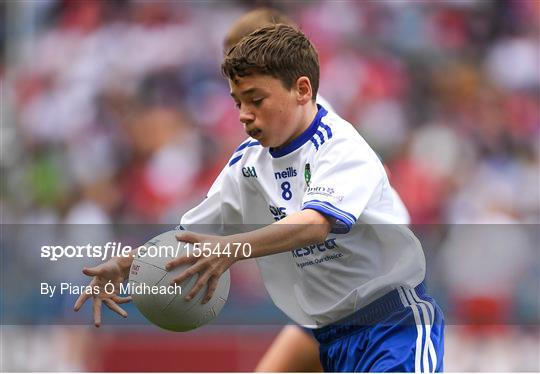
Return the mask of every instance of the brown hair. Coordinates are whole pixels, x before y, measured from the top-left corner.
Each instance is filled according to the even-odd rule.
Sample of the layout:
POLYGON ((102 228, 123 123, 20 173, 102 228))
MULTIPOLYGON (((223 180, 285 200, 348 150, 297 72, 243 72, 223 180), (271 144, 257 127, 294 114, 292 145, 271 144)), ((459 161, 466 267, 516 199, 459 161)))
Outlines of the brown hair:
POLYGON ((229 50, 221 66, 223 75, 232 80, 236 78, 254 74, 270 75, 280 80, 286 89, 290 90, 299 77, 304 76, 309 78, 313 93, 312 101, 315 101, 319 84, 319 65, 317 52, 309 40, 301 31, 294 27, 282 24, 277 24, 258 29, 242 39, 233 47, 229 50))
POLYGON ((237 43, 239 42, 241 38, 251 33, 261 27, 276 24, 286 24, 295 26, 295 23, 287 16, 274 9, 264 7, 258 8, 244 14, 233 23, 225 37, 223 44, 224 54, 237 43))

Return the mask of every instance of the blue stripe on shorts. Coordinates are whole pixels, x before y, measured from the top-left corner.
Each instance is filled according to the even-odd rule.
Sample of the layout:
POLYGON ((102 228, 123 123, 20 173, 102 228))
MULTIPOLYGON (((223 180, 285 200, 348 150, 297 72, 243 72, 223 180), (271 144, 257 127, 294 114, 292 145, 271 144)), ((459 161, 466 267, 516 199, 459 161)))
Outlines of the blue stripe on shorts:
POLYGON ((425 293, 425 288, 423 283, 413 289, 408 287, 399 287, 349 316, 331 325, 311 331, 320 344, 320 356, 322 365, 325 371, 340 372, 441 372, 443 368, 444 340, 444 321, 443 314, 436 302, 425 293))

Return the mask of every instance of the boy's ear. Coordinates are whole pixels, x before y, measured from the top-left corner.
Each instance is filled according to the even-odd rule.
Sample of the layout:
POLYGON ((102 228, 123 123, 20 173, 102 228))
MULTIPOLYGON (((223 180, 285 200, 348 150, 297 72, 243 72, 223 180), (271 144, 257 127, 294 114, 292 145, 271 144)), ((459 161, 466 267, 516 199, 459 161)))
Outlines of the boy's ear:
POLYGON ((296 84, 297 99, 299 103, 299 104, 303 105, 307 103, 312 100, 312 97, 313 93, 311 83, 308 77, 304 76, 302 76, 297 79, 296 84))

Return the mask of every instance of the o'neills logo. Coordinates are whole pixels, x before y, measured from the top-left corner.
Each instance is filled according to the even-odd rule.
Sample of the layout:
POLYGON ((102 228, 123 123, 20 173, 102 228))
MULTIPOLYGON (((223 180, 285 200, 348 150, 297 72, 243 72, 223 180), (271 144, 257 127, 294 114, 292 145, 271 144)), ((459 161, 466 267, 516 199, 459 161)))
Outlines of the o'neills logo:
POLYGON ((274 175, 276 180, 283 179, 284 179, 297 176, 297 170, 292 167, 287 167, 286 170, 279 172, 275 172, 274 175))

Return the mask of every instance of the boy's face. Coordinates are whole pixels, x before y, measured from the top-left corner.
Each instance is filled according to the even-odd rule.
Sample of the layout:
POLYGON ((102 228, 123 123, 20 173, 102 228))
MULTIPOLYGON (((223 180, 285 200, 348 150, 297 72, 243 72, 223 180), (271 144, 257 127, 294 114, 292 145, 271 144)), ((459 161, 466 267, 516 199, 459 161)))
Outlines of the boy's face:
POLYGON ((262 146, 276 148, 286 145, 304 130, 302 122, 302 113, 295 87, 290 90, 286 89, 280 80, 268 75, 255 74, 242 77, 237 77, 233 80, 229 80, 231 94, 240 112, 239 120, 244 124, 245 131, 248 135, 260 142, 262 146))

